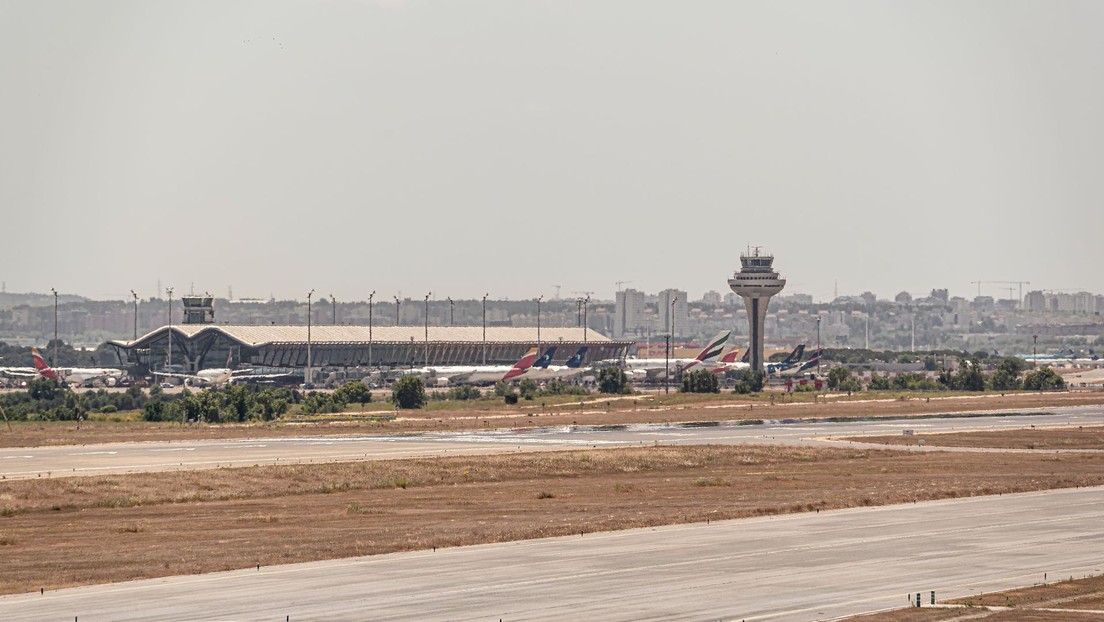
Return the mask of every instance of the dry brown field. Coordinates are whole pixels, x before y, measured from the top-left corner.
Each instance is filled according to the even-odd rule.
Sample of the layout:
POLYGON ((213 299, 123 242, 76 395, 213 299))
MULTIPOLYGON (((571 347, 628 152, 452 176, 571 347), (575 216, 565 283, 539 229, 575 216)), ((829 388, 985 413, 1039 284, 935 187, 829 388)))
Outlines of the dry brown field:
POLYGON ((498 403, 479 402, 478 407, 403 412, 393 420, 376 420, 380 412, 367 412, 358 420, 357 413, 345 413, 342 420, 328 422, 225 425, 86 421, 78 427, 74 422, 14 422, 7 426, 0 425, 0 447, 19 447, 139 441, 187 440, 341 434, 390 433, 505 428, 522 428, 569 425, 610 425, 638 423, 834 417, 897 417, 913 415, 1088 405, 1104 405, 1104 392, 1064 392, 1044 394, 1032 393, 938 397, 921 395, 874 399, 862 394, 813 398, 810 394, 799 394, 783 400, 779 394, 772 405, 767 394, 748 398, 730 394, 703 396, 673 395, 666 397, 653 394, 604 399, 588 398, 581 403, 542 404, 537 400, 509 407, 498 403))
POLYGON ((0 594, 274 564, 712 520, 1067 487, 1104 485, 1104 454, 965 453, 794 447, 656 447, 308 465, 270 466, 199 471, 0 482, 0 550, 6 569, 0 576, 0 594))
POLYGON ((941 433, 928 433, 912 435, 842 437, 842 440, 876 444, 900 446, 916 446, 921 440, 926 446, 939 447, 980 447, 1023 450, 1104 450, 1104 427, 1052 428, 1040 428, 1031 427, 1020 430, 1008 431, 984 431, 941 433))
POLYGON ((922 608, 910 608, 846 618, 847 622, 947 622, 952 621, 1007 622, 1097 622, 1104 619, 1104 577, 1099 576, 1078 579, 1070 578, 1062 582, 1043 584, 1019 589, 952 600, 947 603, 953 607, 928 607, 926 599, 922 608))

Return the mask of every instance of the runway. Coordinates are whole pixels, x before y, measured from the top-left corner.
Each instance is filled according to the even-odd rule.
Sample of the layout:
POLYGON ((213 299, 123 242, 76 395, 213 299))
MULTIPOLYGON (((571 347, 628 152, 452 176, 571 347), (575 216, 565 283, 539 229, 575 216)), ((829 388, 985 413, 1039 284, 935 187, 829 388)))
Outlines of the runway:
POLYGON ((808 621, 904 606, 919 591, 926 605, 933 589, 940 600, 1033 584, 1044 580, 1083 576, 1104 569, 1104 537, 1099 528, 1104 515, 1104 488, 1089 488, 718 522, 348 559, 97 586, 0 598, 0 618, 76 620, 83 622, 142 620, 562 620, 733 620, 808 621))
POLYGON ((767 420, 759 424, 650 424, 606 427, 582 426, 478 432, 432 433, 402 436, 369 435, 127 443, 26 448, 7 448, 0 450, 0 477, 7 479, 72 476, 258 465, 476 454, 664 444, 837 444, 814 439, 867 434, 901 434, 905 429, 921 433, 985 429, 1104 425, 1104 408, 1098 406, 1040 410, 1034 414, 1004 414, 850 421, 767 420))

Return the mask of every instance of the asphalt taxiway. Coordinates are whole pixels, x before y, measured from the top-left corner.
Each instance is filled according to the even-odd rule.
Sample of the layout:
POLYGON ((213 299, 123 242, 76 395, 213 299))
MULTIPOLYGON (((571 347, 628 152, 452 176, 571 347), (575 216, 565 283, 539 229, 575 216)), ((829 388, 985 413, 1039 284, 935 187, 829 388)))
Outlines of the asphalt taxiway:
POLYGON ((105 621, 155 620, 685 620, 808 621, 904 606, 919 592, 925 605, 934 590, 939 601, 1042 582, 1099 573, 1103 565, 1104 488, 1086 488, 716 522, 347 559, 150 580, 0 597, 0 619, 105 621))
POLYGON ((791 419, 769 420, 749 425, 741 422, 690 424, 651 424, 616 426, 572 426, 547 428, 396 435, 315 436, 246 439, 125 443, 0 449, 0 479, 73 476, 241 466, 461 455, 661 444, 791 444, 845 445, 849 443, 822 440, 829 437, 899 434, 911 429, 915 434, 972 430, 1022 429, 1027 427, 1104 426, 1104 408, 1094 406, 1017 412, 849 421, 791 419))

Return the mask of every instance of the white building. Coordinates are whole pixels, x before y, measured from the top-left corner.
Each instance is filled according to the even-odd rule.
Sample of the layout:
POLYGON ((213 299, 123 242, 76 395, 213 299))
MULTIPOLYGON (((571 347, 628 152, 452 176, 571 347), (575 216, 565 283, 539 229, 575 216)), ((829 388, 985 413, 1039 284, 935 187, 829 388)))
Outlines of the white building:
POLYGON ((620 338, 627 335, 636 334, 638 330, 649 328, 648 323, 649 319, 645 315, 645 293, 634 289, 626 289, 616 293, 615 306, 615 314, 613 332, 616 337, 620 338))
POLYGON ((685 291, 674 289, 667 289, 659 292, 657 296, 659 325, 661 331, 677 335, 686 333, 688 313, 687 295, 685 291), (672 305, 674 309, 674 327, 673 332, 671 322, 672 305))

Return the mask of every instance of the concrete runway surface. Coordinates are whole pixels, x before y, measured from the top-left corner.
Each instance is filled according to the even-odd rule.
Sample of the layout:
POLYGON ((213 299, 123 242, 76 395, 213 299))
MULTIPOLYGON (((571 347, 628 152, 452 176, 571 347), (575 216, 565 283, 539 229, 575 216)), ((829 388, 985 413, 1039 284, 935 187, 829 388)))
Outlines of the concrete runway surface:
POLYGON ((1104 488, 1088 488, 695 524, 279 566, 0 597, 1 619, 105 621, 152 620, 563 620, 736 620, 809 621, 905 606, 911 593, 921 592, 925 605, 933 589, 940 600, 1037 583, 1097 573, 1104 567, 1104 488))
POLYGON ((1010 414, 986 416, 919 418, 849 422, 788 420, 770 421, 757 425, 658 424, 600 427, 588 426, 478 432, 431 433, 405 436, 329 436, 128 443, 0 449, 0 477, 7 479, 71 476, 253 465, 476 454, 666 444, 826 444, 809 439, 868 434, 901 434, 906 428, 918 433, 983 429, 1014 429, 1030 427, 1084 426, 1104 426, 1104 407, 1078 407, 1041 410, 1036 414, 1010 414))

